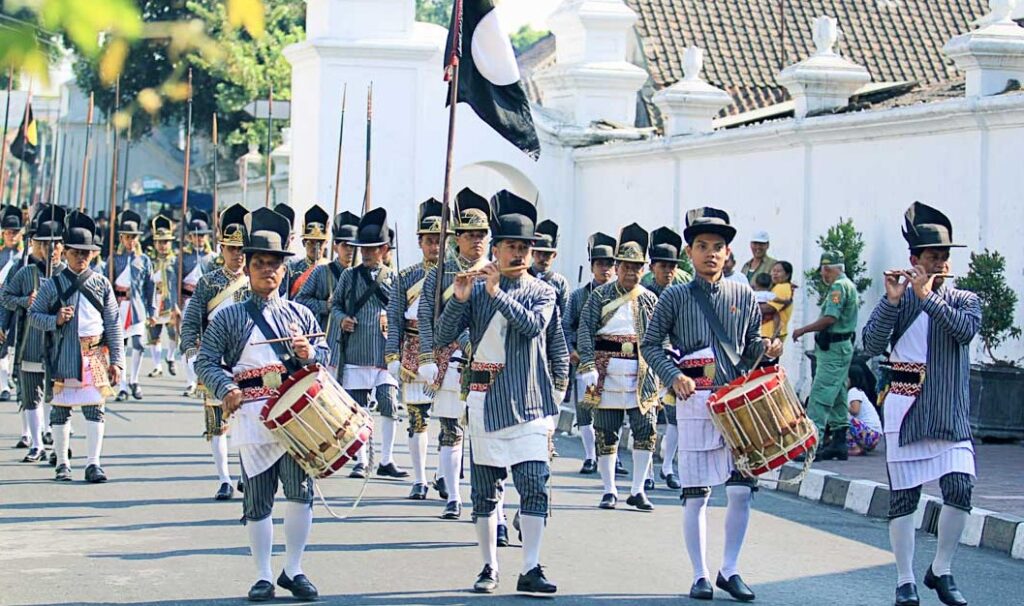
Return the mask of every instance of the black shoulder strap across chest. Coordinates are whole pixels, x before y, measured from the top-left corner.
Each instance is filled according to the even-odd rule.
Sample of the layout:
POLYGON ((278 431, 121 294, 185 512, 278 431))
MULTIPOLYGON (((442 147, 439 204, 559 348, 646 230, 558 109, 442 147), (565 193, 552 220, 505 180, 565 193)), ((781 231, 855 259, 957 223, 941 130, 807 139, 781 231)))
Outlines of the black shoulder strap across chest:
POLYGON ((266 340, 271 341, 269 344, 283 365, 287 368, 289 373, 294 373, 301 369, 302 365, 297 361, 295 357, 286 345, 284 341, 279 341, 280 336, 270 325, 266 320, 262 312, 257 306, 253 299, 251 298, 245 302, 244 307, 256 326, 264 336, 266 340))
MULTIPOLYGON (((358 299, 355 300, 350 315, 355 316, 364 307, 371 297, 376 296, 379 300, 384 308, 388 307, 389 297, 382 285, 386 268, 381 267, 378 271, 376 279, 371 279, 369 269, 364 266, 361 266, 355 271, 357 279, 361 279, 367 288, 358 299)), ((353 294, 355 291, 355 284, 352 284, 353 294)))
POLYGON ((708 323, 716 340, 718 341, 719 347, 726 355, 734 366, 739 366, 740 360, 740 356, 736 351, 736 347, 730 338, 718 315, 714 310, 708 296, 695 282, 691 282, 689 289, 708 323))
MULTIPOLYGON (((76 276, 69 269, 65 269, 62 273, 69 282, 68 287, 62 291, 58 290, 58 297, 51 310, 51 313, 55 313, 60 307, 68 305, 76 292, 81 294, 98 312, 102 313, 104 306, 96 297, 94 293, 81 288, 93 273, 89 268, 76 276)), ((59 282, 55 282, 55 287, 58 283, 59 282)))

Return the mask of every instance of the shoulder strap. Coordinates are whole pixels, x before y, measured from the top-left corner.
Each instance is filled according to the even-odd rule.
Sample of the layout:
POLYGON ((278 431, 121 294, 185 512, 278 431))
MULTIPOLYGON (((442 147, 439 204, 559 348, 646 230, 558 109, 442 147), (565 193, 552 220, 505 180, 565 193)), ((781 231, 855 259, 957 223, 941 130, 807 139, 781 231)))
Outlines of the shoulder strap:
POLYGON ((692 282, 689 287, 693 297, 697 303, 706 319, 719 345, 719 349, 723 350, 726 355, 734 366, 739 366, 740 358, 719 317, 714 310, 706 293, 692 282))
POLYGON ((57 309, 64 305, 68 304, 76 292, 80 293, 98 311, 102 313, 104 305, 100 303, 92 292, 81 288, 88 279, 94 273, 88 268, 76 277, 67 268, 64 273, 70 280, 69 286, 62 292, 58 292, 58 300, 53 304, 57 307, 51 311, 56 314, 57 309))
POLYGON ((301 367, 284 342, 275 340, 279 338, 279 336, 266 320, 262 313, 258 308, 251 297, 245 302, 244 307, 249 315, 266 339, 271 341, 270 345, 275 353, 291 374, 301 369, 301 367))
MULTIPOLYGON (((386 308, 389 300, 386 293, 383 292, 381 286, 386 269, 383 266, 378 272, 376 279, 372 281, 369 276, 369 271, 365 266, 361 266, 356 271, 357 277, 362 279, 365 284, 367 284, 367 288, 358 299, 356 299, 349 314, 355 316, 375 294, 386 308)), ((353 293, 355 292, 353 283, 353 293)))

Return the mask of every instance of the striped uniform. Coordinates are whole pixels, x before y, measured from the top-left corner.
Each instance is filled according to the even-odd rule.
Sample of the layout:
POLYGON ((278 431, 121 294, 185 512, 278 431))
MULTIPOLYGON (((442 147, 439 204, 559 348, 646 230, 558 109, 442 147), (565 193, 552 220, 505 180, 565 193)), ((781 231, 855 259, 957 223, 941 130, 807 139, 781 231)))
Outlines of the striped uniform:
POLYGON ((114 256, 114 284, 119 304, 120 321, 126 338, 133 338, 133 349, 143 352, 142 337, 146 319, 153 316, 154 311, 152 306, 154 287, 151 277, 152 265, 149 257, 141 254, 120 252, 114 256))
POLYGON ((305 283, 315 270, 316 262, 308 257, 305 256, 292 260, 286 263, 287 271, 289 277, 288 286, 289 299, 295 300, 305 283), (303 275, 311 267, 313 267, 305 281, 301 279, 303 275), (300 279, 302 284, 299 284, 300 279))
MULTIPOLYGON (((412 358, 414 365, 412 372, 418 371, 418 329, 412 326, 417 320, 419 301, 425 292, 423 288, 428 266, 424 261, 400 271, 392 286, 387 313, 388 319, 388 333, 385 351, 385 361, 389 364, 395 361, 403 362, 403 358, 412 358), (411 355, 403 355, 410 346, 417 346, 411 355)), ((411 379, 403 374, 400 383, 401 399, 409 414, 409 425, 408 430, 410 437, 416 433, 426 433, 429 419, 431 402, 424 390, 428 386, 417 378, 411 379)))
MULTIPOLYGON (((711 283, 698 276, 687 284, 671 286, 662 293, 641 345, 641 354, 652 366, 664 385, 670 389, 681 372, 664 346, 667 338, 670 347, 684 357, 706 348, 712 350, 715 363, 714 386, 722 386, 742 376, 766 348, 768 342, 760 336, 761 314, 752 291, 748 285, 726 279, 711 283), (696 288, 703 289, 741 359, 739 367, 735 366, 721 348, 691 291, 696 288)), ((678 457, 680 473, 689 468, 694 476, 705 478, 700 484, 683 482, 682 499, 709 494, 711 486, 726 477, 724 484, 756 487, 756 480, 745 478, 734 470, 723 440, 707 416, 706 408, 695 406, 699 393, 684 402, 676 404, 680 436, 678 457), (691 432, 703 436, 696 441, 685 438, 691 432)))
MULTIPOLYGON (((30 256, 27 252, 23 252, 17 248, 3 247, 0 251, 0 288, 4 287, 26 263, 30 256)), ((10 353, 10 349, 13 344, 13 337, 17 336, 20 314, 9 314, 0 319, 0 328, 8 338, 0 346, 0 358, 6 358, 10 353)))
MULTIPOLYGON (((669 287, 680 284, 684 284, 692 280, 692 275, 685 271, 677 268, 674 273, 668 286, 662 286, 657 283, 653 271, 649 272, 644 275, 641 280, 641 285, 649 290, 660 298, 663 292, 669 287)), ((662 424, 677 425, 675 404, 669 404, 662 401, 662 411, 659 412, 659 418, 658 423, 662 424)))
POLYGON ((388 294, 395 277, 395 272, 385 265, 374 271, 363 265, 344 270, 332 296, 331 319, 331 334, 327 335, 332 349, 331 362, 337 368, 344 387, 361 404, 366 405, 370 401, 369 391, 374 391, 378 409, 382 416, 394 418, 396 414, 397 382, 386 372, 385 355, 388 294), (357 322, 354 332, 345 334, 341 327, 342 321, 351 315, 357 322), (354 307, 375 282, 380 285, 377 293, 369 297, 359 310, 354 307))
POLYGON ((164 257, 155 257, 152 261, 152 268, 151 279, 153 283, 153 288, 151 304, 152 318, 156 319, 157 325, 148 328, 149 344, 153 345, 158 342, 165 328, 172 342, 177 341, 176 329, 170 322, 170 314, 173 309, 178 308, 179 298, 177 290, 177 267, 178 261, 177 256, 172 253, 164 257))
POLYGON ((328 264, 317 266, 302 286, 294 300, 310 309, 317 318, 323 331, 329 331, 329 321, 330 313, 329 302, 342 273, 345 268, 335 259, 328 264))
POLYGON ((553 271, 541 272, 532 267, 528 270, 531 275, 553 287, 556 292, 556 306, 560 313, 560 315, 564 315, 570 288, 568 279, 560 273, 553 271))
MULTIPOLYGON (((597 287, 597 283, 591 282, 573 291, 570 295, 566 304, 565 313, 562 319, 563 332, 570 354, 577 351, 577 335, 581 314, 593 289, 597 287)), ((593 424, 593 418, 591 409, 582 405, 585 388, 577 381, 575 388, 575 417, 577 427, 585 427, 593 424)), ((571 376, 575 376, 576 370, 574 366, 571 370, 571 376)))
POLYGON ((981 307, 979 297, 971 292, 954 288, 944 283, 922 302, 909 287, 896 307, 884 298, 878 303, 863 331, 864 350, 869 355, 880 355, 889 347, 893 347, 892 362, 905 361, 923 363, 926 369, 924 381, 916 397, 901 396, 889 391, 884 404, 888 465, 891 485, 889 514, 892 518, 908 515, 916 510, 923 483, 939 477, 944 501, 948 505, 970 511, 974 471, 973 448, 971 444, 969 380, 970 372, 969 347, 981 326, 981 307))

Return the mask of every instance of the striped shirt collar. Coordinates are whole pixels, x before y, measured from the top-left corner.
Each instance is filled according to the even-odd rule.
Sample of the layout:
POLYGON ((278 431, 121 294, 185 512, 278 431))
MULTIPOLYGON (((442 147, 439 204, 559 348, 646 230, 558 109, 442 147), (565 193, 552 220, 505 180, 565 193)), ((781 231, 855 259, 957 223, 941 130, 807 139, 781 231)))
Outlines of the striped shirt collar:
POLYGON ((699 275, 695 275, 692 281, 695 285, 710 294, 715 294, 720 290, 722 281, 725 279, 724 274, 716 281, 712 283, 699 275))
POLYGON ((258 309, 263 310, 268 308, 272 310, 277 310, 285 308, 285 301, 276 289, 269 297, 263 297, 254 292, 250 292, 250 298, 256 305, 258 309))

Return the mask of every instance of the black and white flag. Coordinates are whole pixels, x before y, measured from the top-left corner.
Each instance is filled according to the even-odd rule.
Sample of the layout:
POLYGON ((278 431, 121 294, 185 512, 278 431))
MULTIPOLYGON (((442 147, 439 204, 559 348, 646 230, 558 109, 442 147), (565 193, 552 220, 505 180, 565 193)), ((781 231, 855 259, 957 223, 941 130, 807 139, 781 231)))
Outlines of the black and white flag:
POLYGON ((521 81, 521 76, 509 35, 500 24, 493 0, 455 0, 445 60, 448 81, 453 71, 453 63, 458 61, 458 101, 468 103, 479 117, 506 139, 535 159, 539 157, 540 147, 526 91, 521 81))

